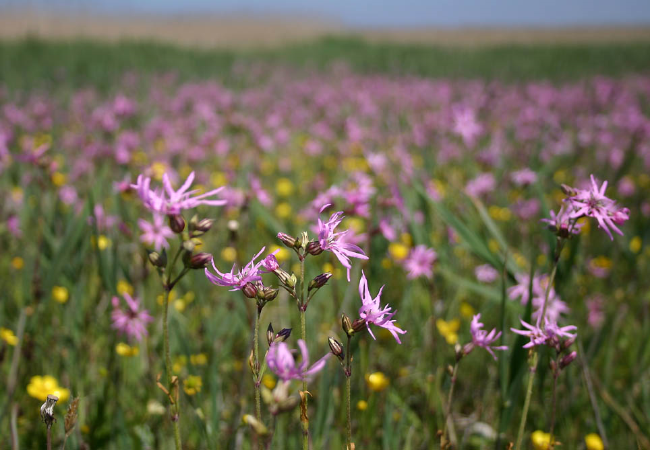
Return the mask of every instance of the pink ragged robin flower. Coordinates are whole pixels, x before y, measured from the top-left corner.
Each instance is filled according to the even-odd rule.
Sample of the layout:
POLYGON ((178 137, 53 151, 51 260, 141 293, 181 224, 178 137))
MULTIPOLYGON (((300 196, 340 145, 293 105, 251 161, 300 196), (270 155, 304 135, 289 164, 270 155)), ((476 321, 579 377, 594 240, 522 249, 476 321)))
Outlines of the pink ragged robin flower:
POLYGON ((470 326, 470 330, 472 338, 472 344, 475 346, 481 347, 488 351, 496 361, 497 358, 493 350, 505 351, 509 348, 506 346, 492 346, 492 344, 498 340, 502 333, 503 332, 497 332, 496 329, 492 329, 489 333, 485 330, 483 330, 483 323, 479 322, 481 313, 474 315, 470 326))
POLYGON ((140 309, 140 303, 137 297, 133 298, 125 291, 123 298, 127 306, 124 310, 120 306, 120 301, 118 297, 112 297, 113 310, 111 315, 113 323, 112 327, 120 332, 125 334, 129 337, 139 341, 148 334, 146 328, 147 323, 153 321, 153 317, 149 314, 147 310, 140 309))
POLYGON ((373 339, 376 339, 370 328, 370 323, 386 329, 395 337, 396 341, 400 344, 399 334, 404 334, 407 332, 399 328, 394 324, 395 320, 391 320, 397 311, 391 312, 391 308, 387 305, 382 308, 380 306, 380 299, 384 286, 381 287, 376 297, 372 298, 369 291, 367 280, 362 270, 362 277, 359 284, 359 292, 362 303, 359 313, 360 317, 365 321, 367 328, 373 339))
POLYGON ((520 319, 521 324, 526 329, 522 330, 511 328, 513 332, 530 338, 530 342, 524 345, 523 348, 531 348, 535 346, 548 344, 553 345, 561 338, 575 338, 575 334, 569 333, 577 329, 577 327, 572 325, 563 327, 559 327, 556 322, 545 321, 545 326, 542 328, 539 324, 533 325, 527 323, 520 319))
POLYGON ((309 366, 309 354, 305 342, 299 338, 298 343, 301 355, 301 362, 297 363, 289 347, 284 341, 280 341, 272 343, 267 354, 266 359, 269 369, 279 377, 282 381, 288 381, 293 379, 300 380, 306 379, 323 369, 327 360, 332 355, 329 352, 310 367, 309 366))
POLYGON ((266 259, 256 262, 255 261, 265 250, 264 246, 252 259, 250 262, 236 273, 235 272, 235 264, 229 273, 223 273, 219 271, 214 263, 212 259, 212 266, 216 274, 212 274, 207 267, 205 270, 206 277, 215 285, 226 287, 232 287, 231 291, 242 290, 247 283, 254 283, 262 280, 261 275, 261 268, 266 259))
POLYGON ((408 272, 407 277, 409 279, 415 279, 422 276, 431 279, 433 275, 433 265, 437 257, 435 250, 424 245, 418 245, 410 251, 403 263, 404 267, 408 272))
POLYGON ((153 223, 148 222, 143 219, 138 219, 138 225, 143 233, 140 238, 142 242, 152 246, 157 250, 170 247, 166 239, 174 236, 173 232, 167 225, 163 215, 159 214, 153 214, 153 223))

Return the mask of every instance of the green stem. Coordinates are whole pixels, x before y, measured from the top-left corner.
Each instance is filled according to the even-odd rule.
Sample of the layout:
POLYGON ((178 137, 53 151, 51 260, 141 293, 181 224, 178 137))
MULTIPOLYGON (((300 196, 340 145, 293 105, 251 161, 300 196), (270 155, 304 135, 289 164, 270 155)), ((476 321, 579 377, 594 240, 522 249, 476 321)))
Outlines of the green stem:
POLYGON ((539 317, 538 321, 543 329, 545 328, 545 320, 548 303, 549 298, 551 289, 552 289, 557 271, 560 256, 563 245, 563 241, 562 238, 558 238, 554 263, 553 267, 546 291, 545 295, 545 299, 542 310, 542 313, 539 317))
MULTIPOLYGON (((556 418, 556 412, 557 382, 558 374, 554 372, 553 379, 552 402, 552 408, 550 428, 550 437, 551 441, 550 444, 550 448, 553 449, 555 445, 554 430, 556 418)), ((558 367, 559 361, 556 361, 556 368, 558 367)))
MULTIPOLYGON (((253 352, 255 372, 255 403, 256 419, 261 422, 261 393, 259 371, 259 336, 260 318, 262 307, 261 309, 258 305, 257 309, 257 313, 255 317, 255 321, 254 342, 253 352)), ((260 438, 260 448, 262 441, 260 438)))
POLYGON ((350 346, 351 337, 349 334, 347 338, 346 359, 346 368, 345 372, 346 378, 346 391, 347 413, 347 445, 346 450, 351 450, 352 446, 351 416, 351 361, 350 346))
MULTIPOLYGON (((300 270, 300 307, 301 333, 302 340, 303 340, 307 346, 306 334, 306 306, 304 302, 305 296, 305 265, 304 261, 305 257, 304 255, 299 255, 301 269, 300 270)), ((307 420, 303 420, 303 450, 309 450, 309 422, 307 417, 304 418, 307 420)), ((302 390, 304 394, 303 398, 305 414, 306 415, 308 404, 308 397, 307 390, 308 392, 307 380, 303 377, 302 384, 302 390)))
POLYGON ((457 376, 458 369, 460 361, 456 361, 452 373, 451 384, 446 407, 444 422, 443 430, 441 438, 441 449, 446 448, 447 443, 446 438, 448 423, 450 419, 451 413, 451 409, 453 397, 457 376))
MULTIPOLYGON (((165 362, 168 388, 171 394, 173 392, 172 381, 172 366, 170 352, 169 341, 168 318, 168 311, 170 290, 165 289, 163 316, 163 336, 164 344, 165 362)), ((173 403, 169 406, 172 413, 172 420, 174 431, 174 437, 176 450, 181 450, 181 444, 179 422, 180 419, 178 405, 177 403, 173 403)))
POLYGON ((538 359, 538 354, 534 349, 532 355, 530 358, 530 371, 526 394, 523 410, 517 437, 516 444, 514 450, 520 450, 525 428, 526 421, 532 395, 534 381, 536 370, 537 363, 538 359))

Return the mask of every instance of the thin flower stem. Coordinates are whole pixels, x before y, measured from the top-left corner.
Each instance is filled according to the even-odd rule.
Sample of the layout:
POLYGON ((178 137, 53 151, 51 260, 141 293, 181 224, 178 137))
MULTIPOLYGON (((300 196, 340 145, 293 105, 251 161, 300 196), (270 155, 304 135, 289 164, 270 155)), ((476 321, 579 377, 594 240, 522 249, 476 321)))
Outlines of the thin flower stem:
MULTIPOLYGON (((305 257, 304 255, 299 255, 301 269, 300 270, 300 306, 301 336, 306 345, 307 344, 306 333, 306 305, 304 304, 305 296, 305 265, 304 261, 305 257)), ((309 424, 308 419, 303 421, 303 450, 309 450, 309 424)), ((304 394, 303 398, 305 415, 308 407, 308 391, 307 380, 303 377, 302 384, 302 390, 304 394)))
POLYGON ((269 450, 272 448, 272 444, 276 429, 277 416, 278 415, 274 414, 272 416, 272 420, 270 432, 270 435, 268 439, 266 448, 269 450))
MULTIPOLYGON (((262 307, 261 309, 258 305, 257 309, 257 313, 255 316, 255 321, 254 342, 253 346, 255 374, 255 403, 256 419, 261 422, 261 393, 259 373, 259 336, 260 318, 262 307)), ((260 447, 262 447, 262 443, 260 438, 260 447)))
POLYGON ((51 435, 51 428, 49 425, 47 428, 47 450, 52 450, 51 435))
POLYGON ((550 427, 550 448, 553 449, 555 444, 554 431, 556 417, 557 383, 558 374, 556 372, 553 376, 552 402, 551 418, 550 427))
POLYGON ((441 449, 446 448, 447 444, 446 439, 448 423, 451 417, 451 410, 454 391, 455 386, 456 382, 458 369, 460 361, 458 360, 455 364, 453 369, 450 389, 447 402, 445 416, 444 421, 443 432, 441 436, 441 449))
MULTIPOLYGON (((172 367, 170 354, 168 322, 168 311, 170 290, 165 289, 163 316, 163 336, 164 344, 165 362, 168 388, 172 391, 172 367)), ((179 423, 180 418, 178 406, 176 403, 172 403, 170 407, 172 414, 172 422, 174 430, 174 437, 176 450, 181 450, 181 443, 179 423)))
POLYGON ((347 338, 346 359, 346 367, 345 371, 346 379, 346 391, 347 413, 347 445, 346 450, 351 450, 352 446, 351 414, 351 358, 350 347, 351 337, 349 334, 347 338))
POLYGON ((532 395, 534 381, 536 370, 537 363, 538 359, 538 353, 534 350, 530 358, 530 371, 526 394, 524 405, 523 409, 515 447, 514 446, 514 450, 520 450, 525 428, 526 421, 532 395))
POLYGON ((554 263, 553 267, 546 291, 545 295, 545 299, 542 310, 542 314, 539 316, 538 321, 543 329, 545 328, 545 321, 542 319, 545 319, 547 310, 550 293, 551 289, 552 289, 558 266, 560 256, 564 241, 560 238, 558 238, 556 250, 556 254, 554 259, 554 263))

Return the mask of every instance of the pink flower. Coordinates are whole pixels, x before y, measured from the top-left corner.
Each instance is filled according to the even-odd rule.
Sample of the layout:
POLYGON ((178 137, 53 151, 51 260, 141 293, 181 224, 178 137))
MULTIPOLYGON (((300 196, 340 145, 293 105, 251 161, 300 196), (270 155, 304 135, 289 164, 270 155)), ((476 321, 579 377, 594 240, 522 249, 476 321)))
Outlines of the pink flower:
MULTIPOLYGON (((361 248, 354 244, 345 241, 344 237, 350 230, 346 230, 341 232, 334 232, 343 219, 343 212, 339 211, 331 215, 329 220, 325 223, 318 217, 318 235, 319 243, 322 249, 333 252, 341 263, 347 270, 347 278, 350 282, 350 270, 351 268, 350 257, 361 259, 368 259, 361 248)), ((327 204, 318 211, 321 213, 331 205, 327 204)))
POLYGON ((138 219, 138 225, 143 232, 140 238, 142 242, 152 246, 157 250, 170 247, 166 239, 175 236, 173 232, 165 223, 163 214, 153 214, 153 224, 150 223, 142 219, 138 219))
POLYGON ((540 345, 553 345, 561 338, 575 338, 576 334, 571 334, 570 331, 576 330, 577 326, 572 326, 558 327, 557 323, 548 321, 545 322, 545 328, 543 329, 538 325, 533 326, 520 319, 521 324, 526 329, 522 330, 511 328, 514 333, 528 337, 532 340, 527 344, 522 347, 525 348, 529 348, 540 345))
POLYGON ((279 377, 282 381, 288 381, 292 379, 301 380, 306 379, 323 369, 327 360, 332 354, 328 353, 309 368, 309 356, 306 344, 301 338, 297 341, 301 354, 301 363, 296 363, 293 355, 287 344, 282 341, 273 343, 269 349, 266 359, 269 369, 279 377))
POLYGON ((391 308, 387 305, 382 308, 380 306, 380 299, 384 286, 381 287, 377 296, 373 299, 369 292, 368 283, 363 271, 359 286, 359 292, 362 303, 359 313, 360 317, 365 320, 369 332, 374 339, 376 339, 370 328, 370 323, 386 329, 394 336, 397 342, 401 344, 398 334, 403 334, 407 332, 394 325, 395 320, 391 320, 397 311, 391 312, 391 308))
POLYGON ((557 233, 566 233, 579 234, 581 229, 584 224, 578 223, 571 216, 564 206, 563 204, 557 214, 551 210, 550 213, 550 219, 541 219, 541 221, 548 224, 549 229, 557 233))
POLYGON ((429 248, 424 245, 418 245, 410 251, 408 257, 403 261, 404 268, 408 271, 407 278, 414 279, 422 276, 431 279, 433 274, 433 264, 438 256, 432 248, 429 248))
POLYGON ((478 197, 484 194, 495 190, 496 186, 496 181, 494 177, 491 173, 484 173, 479 175, 475 178, 471 180, 466 184, 465 191, 468 195, 474 197, 478 197))
POLYGON ((221 206, 226 204, 225 200, 208 199, 221 191, 223 187, 192 197, 192 195, 198 191, 188 191, 194 179, 194 172, 192 172, 182 186, 176 192, 172 187, 167 174, 163 174, 163 185, 164 189, 151 190, 150 185, 151 179, 142 175, 138 176, 136 184, 130 186, 136 191, 146 207, 153 212, 169 215, 180 214, 183 210, 194 208, 202 204, 213 206, 221 206))
POLYGON ((454 123, 453 126, 453 131, 461 136, 465 144, 466 145, 471 147, 475 144, 477 139, 482 133, 483 129, 481 125, 476 119, 476 115, 475 111, 467 107, 464 108, 460 107, 454 109, 453 116, 454 123))
POLYGON ((600 188, 598 186, 593 175, 591 175, 591 188, 587 190, 576 189, 574 195, 564 200, 571 206, 570 217, 576 219, 586 216, 595 218, 599 224, 599 228, 603 228, 612 241, 613 239, 610 228, 620 235, 624 235, 617 226, 629 220, 629 208, 618 209, 615 201, 605 196, 605 192, 608 182, 604 181, 600 188))
POLYGON ((470 330, 472 337, 472 343, 476 346, 486 349, 493 357, 496 361, 497 358, 493 350, 498 350, 502 351, 507 350, 508 346, 492 346, 493 343, 498 340, 502 333, 498 332, 494 329, 488 333, 486 330, 483 330, 483 323, 479 322, 481 314, 474 315, 470 326, 470 330))
POLYGON ((148 334, 146 328, 147 323, 153 321, 147 310, 140 310, 140 303, 137 298, 133 298, 126 292, 122 295, 128 307, 124 310, 120 308, 120 301, 118 297, 112 297, 113 310, 111 315, 113 323, 112 327, 122 333, 139 341, 148 334))
POLYGON ((475 275, 478 281, 486 283, 491 283, 495 281, 499 276, 499 272, 490 265, 489 264, 486 264, 475 267, 475 275))
POLYGON ((532 184, 536 182, 537 176, 535 172, 528 168, 524 168, 524 169, 511 173, 511 179, 515 185, 519 186, 523 186, 532 184))
POLYGON ((233 265, 230 273, 221 273, 216 267, 213 259, 211 263, 216 274, 211 273, 207 267, 205 270, 206 277, 214 284, 223 287, 233 287, 232 291, 241 290, 247 283, 251 282, 261 281, 260 268, 266 260, 266 259, 256 263, 255 260, 264 252, 265 248, 264 246, 252 259, 249 263, 236 273, 235 272, 235 265, 233 265))

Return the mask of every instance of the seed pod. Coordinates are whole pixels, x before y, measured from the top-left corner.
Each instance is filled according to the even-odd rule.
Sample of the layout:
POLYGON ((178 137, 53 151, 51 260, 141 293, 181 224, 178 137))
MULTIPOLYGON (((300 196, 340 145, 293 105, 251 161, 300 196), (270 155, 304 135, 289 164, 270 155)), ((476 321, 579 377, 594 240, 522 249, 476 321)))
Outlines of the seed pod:
POLYGON ((177 234, 178 234, 182 233, 185 228, 185 221, 181 214, 174 214, 168 216, 169 221, 169 225, 173 232, 177 234))
POLYGON ((242 291, 246 297, 251 298, 256 298, 257 296, 257 289, 253 283, 249 282, 245 284, 245 285, 242 289, 242 291))
POLYGON ((203 252, 194 255, 189 259, 188 266, 191 269, 201 269, 205 268, 212 259, 213 258, 211 254, 203 252))
POLYGON ((350 319, 344 312, 341 317, 341 322, 343 331, 347 334, 345 335, 351 336, 354 334, 354 330, 350 319))
POLYGON ((345 355, 344 350, 342 344, 333 338, 332 337, 328 337, 328 343, 331 351, 333 355, 335 355, 342 362, 345 357, 345 355))
POLYGON ((319 289, 325 285, 332 276, 332 274, 330 273, 324 273, 317 276, 313 279, 310 282, 308 286, 308 291, 311 291, 313 289, 319 289))

